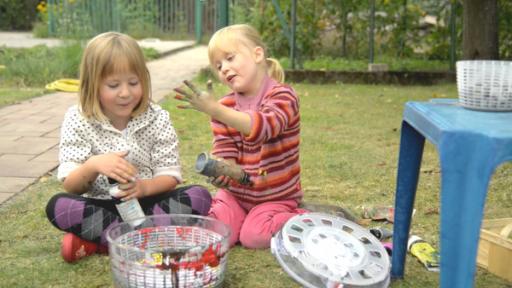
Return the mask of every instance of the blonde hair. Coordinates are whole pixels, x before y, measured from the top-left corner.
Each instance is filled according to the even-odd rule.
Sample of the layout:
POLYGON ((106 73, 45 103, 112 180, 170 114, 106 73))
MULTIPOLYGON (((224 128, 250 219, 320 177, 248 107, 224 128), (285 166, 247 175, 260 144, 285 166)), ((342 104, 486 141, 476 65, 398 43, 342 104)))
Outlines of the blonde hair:
POLYGON ((80 83, 79 96, 81 112, 87 118, 93 118, 97 120, 108 120, 101 108, 99 96, 100 85, 103 79, 115 72, 122 71, 126 69, 136 74, 141 84, 143 91, 143 95, 141 101, 135 108, 131 116, 134 117, 142 113, 147 110, 151 98, 150 77, 141 48, 135 40, 127 35, 115 32, 107 32, 98 35, 89 41, 84 51, 80 68, 80 83))
POLYGON ((239 44, 240 44, 250 49, 257 47, 261 47, 264 52, 264 56, 266 60, 267 74, 278 82, 284 82, 285 78, 284 70, 278 60, 273 58, 269 58, 267 48, 257 30, 251 26, 246 24, 237 24, 235 25, 227 26, 217 31, 211 38, 208 45, 208 54, 211 67, 216 70, 213 61, 214 58, 220 51, 230 53, 237 49, 239 44))

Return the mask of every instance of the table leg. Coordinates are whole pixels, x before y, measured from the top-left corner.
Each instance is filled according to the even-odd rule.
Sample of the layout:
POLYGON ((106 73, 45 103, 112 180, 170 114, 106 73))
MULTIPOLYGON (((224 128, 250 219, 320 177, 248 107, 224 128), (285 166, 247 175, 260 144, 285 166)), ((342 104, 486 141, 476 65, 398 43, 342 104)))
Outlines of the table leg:
POLYGON ((423 151, 425 141, 425 137, 423 136, 411 126, 403 120, 402 125, 397 177, 397 183, 395 197, 395 208, 393 242, 393 248, 391 276, 394 278, 402 278, 404 274, 404 267, 407 248, 407 243, 418 180, 423 151))
POLYGON ((489 181, 496 166, 496 157, 495 146, 485 137, 474 137, 470 134, 447 135, 439 145, 441 169, 441 205, 440 258, 441 264, 440 287, 472 287, 475 273, 476 259, 480 230, 489 181))

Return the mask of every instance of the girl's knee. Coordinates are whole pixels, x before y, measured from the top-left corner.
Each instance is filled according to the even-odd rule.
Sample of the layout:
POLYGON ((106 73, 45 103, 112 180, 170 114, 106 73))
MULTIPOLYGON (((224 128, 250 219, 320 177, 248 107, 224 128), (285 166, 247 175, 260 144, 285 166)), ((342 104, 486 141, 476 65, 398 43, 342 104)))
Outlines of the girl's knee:
POLYGON ((192 189, 196 190, 196 192, 199 196, 201 198, 206 202, 210 204, 211 204, 212 200, 212 197, 210 193, 206 187, 198 185, 194 185, 196 186, 192 186, 192 189))
POLYGON ((45 209, 46 215, 49 221, 55 226, 57 226, 55 220, 56 219, 55 214, 55 210, 58 200, 62 198, 63 197, 65 197, 66 193, 59 193, 54 195, 53 195, 48 202, 45 209))
POLYGON ((264 249, 270 247, 270 242, 273 234, 267 232, 261 231, 255 231, 254 229, 248 230, 250 229, 242 229, 239 239, 240 242, 243 247, 251 249, 264 249))
POLYGON ((197 214, 202 215, 208 215, 212 202, 212 198, 208 190, 204 186, 195 185, 188 188, 186 192, 189 196, 192 208, 197 214))
POLYGON ((83 212, 85 207, 85 203, 79 200, 80 196, 75 195, 67 193, 58 193, 50 198, 47 204, 46 209, 46 214, 49 221, 57 228, 61 230, 66 229, 72 226, 74 221, 83 217, 83 212))
POLYGON ((57 206, 57 201, 63 196, 61 195, 66 193, 59 193, 52 196, 46 205, 46 216, 53 224, 55 217, 55 206, 57 206))

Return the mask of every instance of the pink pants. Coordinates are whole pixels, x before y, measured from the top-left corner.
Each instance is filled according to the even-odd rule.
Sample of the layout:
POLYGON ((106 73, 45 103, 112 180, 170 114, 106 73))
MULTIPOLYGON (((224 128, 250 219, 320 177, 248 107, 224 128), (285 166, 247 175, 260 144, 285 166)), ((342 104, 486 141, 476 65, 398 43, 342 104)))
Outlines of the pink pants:
POLYGON ((254 249, 265 248, 269 248, 271 237, 280 230, 287 220, 296 215, 307 211, 297 208, 298 204, 297 200, 291 200, 275 201, 259 204, 246 211, 234 196, 224 189, 219 189, 213 200, 209 216, 217 219, 231 227, 232 233, 229 240, 230 248, 240 241, 243 247, 254 249))

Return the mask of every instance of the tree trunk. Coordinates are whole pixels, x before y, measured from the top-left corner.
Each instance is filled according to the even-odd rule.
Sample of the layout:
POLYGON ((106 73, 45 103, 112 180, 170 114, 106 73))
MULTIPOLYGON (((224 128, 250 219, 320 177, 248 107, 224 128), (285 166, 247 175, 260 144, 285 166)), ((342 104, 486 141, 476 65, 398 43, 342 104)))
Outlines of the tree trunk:
POLYGON ((469 60, 480 59, 491 59, 495 60, 499 59, 497 4, 497 0, 464 0, 463 5, 463 59, 469 60))

